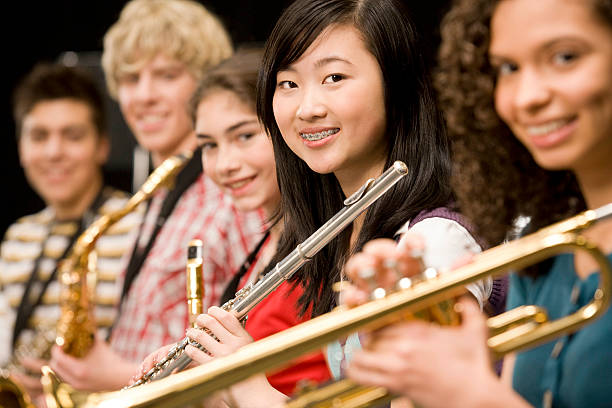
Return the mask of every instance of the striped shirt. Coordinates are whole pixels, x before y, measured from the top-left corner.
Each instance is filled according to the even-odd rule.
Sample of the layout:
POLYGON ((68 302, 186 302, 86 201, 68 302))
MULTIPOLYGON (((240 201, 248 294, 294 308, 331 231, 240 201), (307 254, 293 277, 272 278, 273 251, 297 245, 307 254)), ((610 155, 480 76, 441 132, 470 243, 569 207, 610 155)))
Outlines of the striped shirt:
MULTIPOLYGON (((59 259, 66 251, 71 239, 77 232, 81 223, 87 224, 99 216, 112 212, 124 206, 128 198, 127 194, 106 186, 102 193, 103 204, 98 208, 96 216, 89 220, 59 221, 55 219, 54 211, 48 207, 35 214, 23 217, 8 228, 0 248, 0 298, 0 317, 2 321, 2 333, 0 337, 0 363, 11 354, 14 321, 26 287, 32 273, 36 273, 30 292, 30 302, 34 303, 39 296, 44 283, 48 280, 56 266, 59 259)), ((98 278, 96 289, 94 317, 103 337, 114 320, 119 296, 117 281, 123 267, 122 257, 132 245, 135 236, 131 233, 140 222, 141 212, 134 212, 126 216, 110 228, 96 243, 98 278)), ((20 334, 15 347, 27 346, 33 342, 35 336, 40 335, 33 328, 44 329, 54 335, 55 326, 60 315, 59 299, 60 287, 59 283, 55 278, 47 288, 39 304, 33 312, 26 327, 20 334)))

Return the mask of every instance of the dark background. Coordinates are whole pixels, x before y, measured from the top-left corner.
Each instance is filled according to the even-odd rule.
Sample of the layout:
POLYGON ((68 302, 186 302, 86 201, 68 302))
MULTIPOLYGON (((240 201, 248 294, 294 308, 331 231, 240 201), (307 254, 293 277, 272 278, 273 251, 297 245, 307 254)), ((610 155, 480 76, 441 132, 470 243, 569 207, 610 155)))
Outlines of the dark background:
MULTIPOLYGON (((103 78, 99 63, 103 34, 116 21, 126 1, 114 0, 75 0, 33 1, 24 0, 12 3, 3 13, 3 71, 2 109, 4 121, 0 164, 0 168, 3 185, 0 196, 2 203, 0 221, 0 236, 4 235, 6 228, 19 217, 42 209, 44 204, 28 185, 18 161, 14 125, 11 112, 11 94, 16 83, 39 61, 56 61, 67 52, 75 52, 80 64, 91 69, 103 85, 103 78)), ((279 15, 292 0, 200 0, 202 4, 219 16, 228 29, 236 46, 245 43, 258 42, 263 44, 279 15)), ((114 102, 109 99, 108 108, 110 115, 109 125, 113 147, 110 160, 105 169, 105 177, 108 183, 127 191, 131 190, 133 138, 127 129, 114 102)), ((438 35, 439 20, 448 6, 448 0, 404 0, 413 13, 414 19, 423 36, 425 56, 432 65, 439 40, 438 35)))

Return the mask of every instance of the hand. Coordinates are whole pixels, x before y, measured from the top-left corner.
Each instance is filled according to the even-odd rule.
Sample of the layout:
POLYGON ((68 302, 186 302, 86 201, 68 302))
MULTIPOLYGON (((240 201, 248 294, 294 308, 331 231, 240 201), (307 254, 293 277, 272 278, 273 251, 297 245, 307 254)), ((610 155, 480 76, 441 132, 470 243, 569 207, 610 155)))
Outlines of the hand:
MULTIPOLYGON (((129 385, 132 385, 153 368, 156 364, 164 359, 172 348, 175 347, 176 343, 166 345, 151 353, 144 359, 135 375, 130 379, 129 385)), ((190 366, 195 366, 194 364, 190 364, 190 366)))
POLYGON ((412 276, 422 272, 423 267, 420 260, 412 256, 422 251, 424 246, 422 238, 415 234, 405 234, 398 244, 390 239, 376 239, 365 244, 361 252, 354 255, 347 261, 344 272, 351 279, 352 284, 342 291, 339 303, 354 306, 367 302, 370 298, 371 292, 378 287, 388 290, 394 287, 400 278, 407 276, 412 276))
POLYGON ((76 358, 66 354, 57 346, 52 349, 50 366, 61 379, 79 390, 90 391, 104 391, 117 390, 128 384, 131 377, 137 370, 137 364, 124 360, 114 352, 106 342, 96 337, 93 347, 87 355, 81 359, 76 358))
POLYGON ((30 396, 31 400, 35 402, 37 406, 42 406, 36 401, 40 400, 44 400, 43 395, 43 391, 41 381, 41 370, 42 366, 47 365, 47 361, 30 357, 22 357, 19 361, 20 365, 24 367, 29 372, 39 374, 28 374, 16 372, 11 372, 10 375, 18 384, 22 386, 29 396, 30 396))
POLYGON ((510 402, 516 399, 509 388, 505 389, 492 371, 486 340, 488 333, 485 319, 474 301, 464 298, 458 302, 462 311, 462 325, 457 327, 441 327, 428 322, 416 321, 403 321, 373 332, 366 336, 364 343, 364 349, 356 353, 347 370, 348 377, 360 383, 367 385, 382 386, 394 393, 406 396, 416 403, 425 407, 453 407, 480 406, 483 398, 495 396, 498 404, 502 401, 510 402), (493 393, 492 389, 502 389, 493 393))
POLYGON ((187 330, 187 336, 202 345, 208 352, 208 354, 190 345, 186 348, 185 352, 195 361, 202 364, 212 360, 213 358, 227 355, 232 353, 241 347, 252 342, 252 338, 233 314, 215 306, 208 309, 208 314, 204 314, 200 315, 196 318, 196 322, 199 327, 205 328, 217 338, 217 340, 204 330, 191 328, 187 330))

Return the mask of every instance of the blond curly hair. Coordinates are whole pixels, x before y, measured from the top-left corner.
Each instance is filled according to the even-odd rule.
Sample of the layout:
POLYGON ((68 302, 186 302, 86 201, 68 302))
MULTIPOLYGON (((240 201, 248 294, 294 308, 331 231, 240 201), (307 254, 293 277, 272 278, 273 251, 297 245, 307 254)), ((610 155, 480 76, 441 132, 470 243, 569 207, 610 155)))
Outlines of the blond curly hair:
POLYGON ((160 53, 183 63, 198 82, 206 68, 217 64, 232 54, 233 47, 229 35, 219 19, 200 4, 190 0, 132 0, 123 9, 118 20, 107 32, 104 38, 104 49, 102 57, 102 63, 109 92, 116 99, 119 79, 124 75, 135 72, 143 65, 160 53))

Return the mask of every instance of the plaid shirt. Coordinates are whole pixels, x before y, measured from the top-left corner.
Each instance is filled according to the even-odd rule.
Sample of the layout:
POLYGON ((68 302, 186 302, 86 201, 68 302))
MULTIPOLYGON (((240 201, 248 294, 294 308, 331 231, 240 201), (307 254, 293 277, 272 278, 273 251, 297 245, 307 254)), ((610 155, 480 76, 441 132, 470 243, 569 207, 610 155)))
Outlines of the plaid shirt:
MULTIPOLYGON (((188 315, 186 295, 186 260, 188 241, 199 238, 203 243, 204 309, 217 304, 226 284, 245 259, 249 250, 257 241, 262 231, 262 216, 258 213, 241 214, 232 206, 230 201, 210 179, 202 175, 182 195, 158 235, 148 255, 123 302, 120 316, 112 332, 111 347, 123 357, 131 361, 140 362, 150 353, 165 345, 182 339, 188 326, 188 315)), ((161 191, 153 199, 143 225, 141 236, 138 241, 139 246, 145 246, 167 192, 161 191)))

